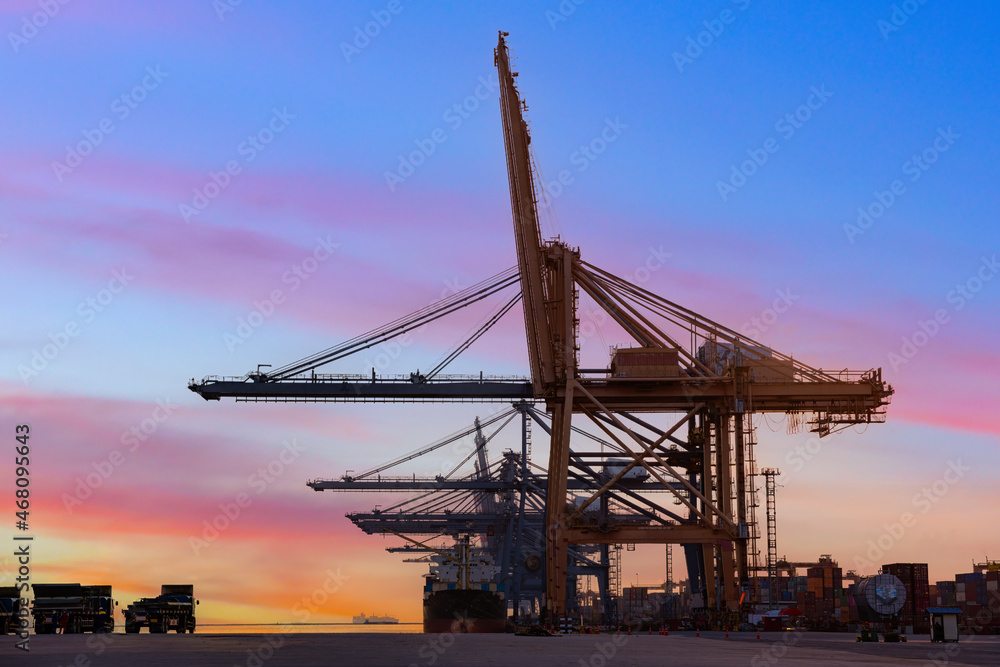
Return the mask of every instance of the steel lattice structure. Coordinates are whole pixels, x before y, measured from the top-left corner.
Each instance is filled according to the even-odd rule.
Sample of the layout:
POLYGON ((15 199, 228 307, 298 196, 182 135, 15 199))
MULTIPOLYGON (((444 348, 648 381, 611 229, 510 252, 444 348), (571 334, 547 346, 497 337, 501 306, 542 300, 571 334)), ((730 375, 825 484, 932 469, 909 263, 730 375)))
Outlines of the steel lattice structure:
MULTIPOLYGON (((495 49, 517 261, 516 267, 364 335, 267 373, 257 370, 239 378, 208 377, 189 386, 205 398, 265 402, 528 402, 544 408, 551 426, 544 513, 546 605, 550 614, 561 614, 566 607, 571 546, 631 543, 683 544, 689 575, 708 613, 723 623, 740 611, 741 594, 757 574, 748 560, 748 542, 753 534, 748 523, 748 444, 752 438, 754 413, 775 413, 807 418, 810 428, 822 437, 851 425, 881 423, 893 392, 879 369, 827 371, 812 367, 583 260, 580 251, 560 239, 542 240, 539 228, 539 187, 529 148, 530 136, 503 32, 495 49), (530 377, 444 376, 442 364, 429 373, 398 377, 316 374, 321 366, 406 333, 460 309, 515 288, 519 289, 481 329, 462 344, 444 364, 470 345, 520 300, 524 316, 530 377), (613 493, 636 503, 621 482, 634 468, 642 468, 655 485, 674 496, 683 514, 659 508, 644 525, 593 525, 587 510, 613 493), (571 446, 576 416, 598 431, 614 450, 606 456, 625 457, 629 462, 579 504, 567 497, 580 459, 571 446), (604 311, 632 342, 633 349, 620 348, 607 368, 579 368, 578 302, 582 294, 604 311), (675 415, 671 426, 654 426, 655 414, 675 415), (656 364, 632 363, 643 358, 656 359, 656 364)), ((591 460, 591 469, 606 467, 606 460, 591 460)))

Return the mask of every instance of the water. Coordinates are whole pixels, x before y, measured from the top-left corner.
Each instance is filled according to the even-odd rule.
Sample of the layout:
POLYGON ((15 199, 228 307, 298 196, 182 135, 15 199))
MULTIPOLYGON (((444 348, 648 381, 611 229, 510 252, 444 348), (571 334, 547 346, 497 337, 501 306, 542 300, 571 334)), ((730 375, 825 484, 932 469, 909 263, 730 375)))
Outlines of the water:
POLYGON ((307 623, 303 624, 290 623, 286 624, 197 624, 197 634, 249 634, 272 633, 362 633, 369 634, 388 633, 392 634, 405 633, 422 633, 423 629, 422 623, 404 623, 384 625, 374 624, 328 623, 307 623))
MULTIPOLYGON (((422 623, 404 623, 384 625, 375 625, 344 623, 322 623, 220 624, 198 623, 196 634, 304 634, 315 633, 324 634, 335 633, 340 634, 353 633, 376 634, 411 634, 424 632, 422 623)), ((116 622, 115 634, 124 634, 124 623, 116 622)), ((148 633, 148 629, 142 629, 142 634, 148 633)))

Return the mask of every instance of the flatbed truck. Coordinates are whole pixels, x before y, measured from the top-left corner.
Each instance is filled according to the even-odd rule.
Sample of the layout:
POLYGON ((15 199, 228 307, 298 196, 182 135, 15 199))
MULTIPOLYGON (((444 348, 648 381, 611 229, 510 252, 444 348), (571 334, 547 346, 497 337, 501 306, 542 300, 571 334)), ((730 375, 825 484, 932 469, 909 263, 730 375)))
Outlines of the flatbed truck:
POLYGON ((109 633, 114 631, 114 602, 112 596, 112 585, 83 586, 77 583, 71 584, 32 584, 35 599, 32 611, 36 634, 55 634, 65 621, 65 634, 74 634, 86 632, 101 633, 109 633))
POLYGON ((193 585, 161 585, 161 595, 154 598, 142 598, 134 602, 123 610, 126 633, 139 633, 142 627, 148 627, 150 633, 165 633, 171 630, 181 633, 189 632, 194 634, 196 627, 195 607, 200 603, 193 597, 193 585))

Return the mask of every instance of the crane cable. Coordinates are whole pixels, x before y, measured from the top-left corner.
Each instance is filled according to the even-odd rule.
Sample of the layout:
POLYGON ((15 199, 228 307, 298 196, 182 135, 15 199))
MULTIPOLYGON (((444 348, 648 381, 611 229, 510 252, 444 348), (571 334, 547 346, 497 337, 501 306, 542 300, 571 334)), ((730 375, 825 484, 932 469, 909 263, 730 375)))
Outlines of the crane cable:
MULTIPOLYGON (((475 455, 479 452, 480 448, 478 446, 472 450, 472 452, 448 473, 444 475, 444 479, 448 479, 475 455)), ((512 419, 517 416, 515 411, 511 413, 507 420, 496 429, 496 431, 484 439, 482 446, 484 447, 504 428, 509 424, 512 419)), ((488 474, 489 468, 482 473, 488 474)))
MULTIPOLYGON (((440 448, 467 436, 476 431, 475 424, 469 428, 457 432, 439 441, 424 447, 365 472, 359 475, 353 476, 353 480, 361 480, 389 469, 440 448)), ((480 423, 480 428, 494 423, 515 413, 517 409, 511 408, 492 417, 480 423)))
POLYGON ((519 283, 520 277, 516 268, 512 267, 508 269, 455 294, 449 296, 408 315, 347 341, 279 368, 266 375, 268 379, 279 380, 307 371, 394 338, 420 327, 464 307, 484 299, 502 290, 519 283))
POLYGON ((430 380, 438 374, 449 364, 498 322, 511 308, 522 299, 522 294, 519 290, 516 295, 500 308, 500 310, 494 315, 470 337, 460 345, 436 366, 426 374, 425 379, 430 380))

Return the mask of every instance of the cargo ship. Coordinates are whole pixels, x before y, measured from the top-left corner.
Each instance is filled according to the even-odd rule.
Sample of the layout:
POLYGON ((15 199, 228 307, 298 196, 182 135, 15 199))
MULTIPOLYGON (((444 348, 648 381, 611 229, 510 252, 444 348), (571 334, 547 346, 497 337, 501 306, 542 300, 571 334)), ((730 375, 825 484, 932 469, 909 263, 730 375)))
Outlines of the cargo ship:
POLYGON ((363 613, 358 616, 353 616, 353 623, 356 624, 397 624, 400 622, 397 618, 390 616, 367 616, 363 613))
POLYGON ((486 551, 470 548, 469 537, 457 541, 455 550, 451 553, 436 551, 430 557, 430 571, 425 577, 423 613, 424 633, 505 633, 507 607, 503 585, 496 582, 499 569, 486 551))

